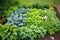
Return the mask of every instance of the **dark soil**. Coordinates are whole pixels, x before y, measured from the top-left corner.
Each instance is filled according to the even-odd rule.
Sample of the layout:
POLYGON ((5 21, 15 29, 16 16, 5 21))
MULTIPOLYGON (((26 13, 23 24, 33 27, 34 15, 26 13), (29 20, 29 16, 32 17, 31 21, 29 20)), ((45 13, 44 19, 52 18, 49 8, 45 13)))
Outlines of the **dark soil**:
POLYGON ((57 13, 57 16, 60 20, 60 5, 55 6, 54 8, 57 13))
POLYGON ((0 24, 5 24, 7 21, 7 17, 5 16, 1 17, 0 18, 0 24))

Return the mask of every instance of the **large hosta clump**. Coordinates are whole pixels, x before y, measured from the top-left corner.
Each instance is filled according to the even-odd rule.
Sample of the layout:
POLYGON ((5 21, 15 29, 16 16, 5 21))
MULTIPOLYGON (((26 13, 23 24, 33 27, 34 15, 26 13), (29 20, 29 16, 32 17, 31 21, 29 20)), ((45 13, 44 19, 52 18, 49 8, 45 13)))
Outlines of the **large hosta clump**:
POLYGON ((14 24, 15 24, 19 26, 23 26, 24 24, 24 19, 26 18, 26 14, 29 10, 29 8, 25 9, 26 8, 21 8, 17 10, 16 10, 12 13, 10 17, 7 18, 7 23, 5 24, 11 24, 9 25, 14 24))

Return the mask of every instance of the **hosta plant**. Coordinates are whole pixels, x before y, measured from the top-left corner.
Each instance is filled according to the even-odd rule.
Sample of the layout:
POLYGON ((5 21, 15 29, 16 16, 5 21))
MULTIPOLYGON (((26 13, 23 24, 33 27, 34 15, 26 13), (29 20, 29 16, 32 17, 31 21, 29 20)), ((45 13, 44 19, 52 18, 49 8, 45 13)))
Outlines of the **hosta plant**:
POLYGON ((7 18, 7 23, 5 24, 12 24, 10 25, 14 24, 18 26, 23 26, 24 24, 24 20, 26 17, 26 12, 30 11, 29 10, 27 7, 27 9, 23 8, 19 8, 21 9, 16 10, 12 13, 10 17, 7 18))

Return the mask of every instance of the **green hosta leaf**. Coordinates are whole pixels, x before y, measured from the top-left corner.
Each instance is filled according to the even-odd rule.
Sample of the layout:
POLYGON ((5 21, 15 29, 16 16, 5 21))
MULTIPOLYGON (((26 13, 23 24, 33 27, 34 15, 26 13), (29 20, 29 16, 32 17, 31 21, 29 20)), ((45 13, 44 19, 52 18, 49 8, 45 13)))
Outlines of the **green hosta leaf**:
POLYGON ((13 32, 13 35, 17 36, 17 32, 13 32))

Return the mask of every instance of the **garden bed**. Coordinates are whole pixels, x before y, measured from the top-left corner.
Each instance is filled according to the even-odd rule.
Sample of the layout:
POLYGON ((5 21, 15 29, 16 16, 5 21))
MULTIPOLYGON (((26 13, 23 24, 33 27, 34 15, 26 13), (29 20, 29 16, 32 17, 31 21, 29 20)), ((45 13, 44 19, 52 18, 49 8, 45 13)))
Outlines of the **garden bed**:
MULTIPOLYGON (((58 32, 60 29, 60 22, 56 16, 56 12, 54 10, 44 9, 35 9, 37 8, 32 9, 26 8, 28 9, 24 8, 19 8, 21 9, 15 10, 7 19, 7 21, 8 22, 3 25, 0 24, 0 28, 1 26, 0 31, 1 29, 0 35, 2 38, 2 39, 6 40, 10 39, 8 40, 13 40, 11 39, 16 40, 18 40, 20 39, 18 38, 22 38, 19 40, 22 40, 22 39, 27 40, 59 40, 60 34, 60 32, 58 32), (29 39, 24 39, 26 38, 28 37, 29 39), (3 31, 3 32, 2 33, 2 31, 3 31), (48 32, 48 33, 47 34, 47 32, 48 32), (7 34, 7 35, 6 36, 6 34, 7 34), (11 38, 11 37, 12 37, 13 38, 11 38)), ((7 17, 3 17, 0 19, 2 19, 6 18, 7 17)), ((4 21, 3 20, 3 22, 4 22, 4 21)), ((2 22, 2 24, 3 24, 3 23, 2 22)), ((5 20, 6 20, 6 19, 5 19, 5 20)))
POLYGON ((55 6, 57 3, 57 2, 60 3, 56 0, 57 1, 50 0, 50 2, 47 0, 43 1, 45 0, 37 0, 39 1, 35 0, 29 0, 31 1, 25 0, 26 1, 22 0, 18 1, 20 0, 13 1, 15 0, 9 0, 11 1, 7 0, 6 0, 4 1, 0 1, 0 10, 1 8, 0 13, 0 40, 60 40, 60 19, 59 21, 60 17, 60 6, 58 5, 59 6, 55 6), (55 7, 54 6, 53 8, 53 3, 54 5, 55 7), (54 8, 55 8, 55 10, 54 12, 54 8))

